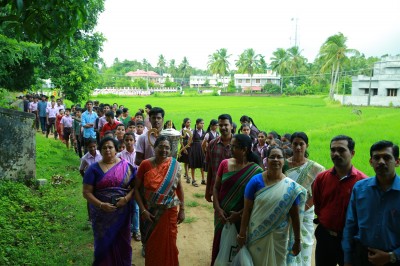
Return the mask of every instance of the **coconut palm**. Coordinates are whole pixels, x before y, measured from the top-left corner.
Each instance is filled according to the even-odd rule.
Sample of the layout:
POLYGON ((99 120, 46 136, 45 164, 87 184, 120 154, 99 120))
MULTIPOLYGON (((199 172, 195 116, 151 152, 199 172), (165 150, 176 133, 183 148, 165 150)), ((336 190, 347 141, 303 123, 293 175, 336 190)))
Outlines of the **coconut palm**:
POLYGON ((191 68, 189 63, 187 57, 185 56, 179 66, 179 70, 182 74, 182 79, 185 79, 186 78, 186 74, 189 73, 191 68))
POLYGON ((266 73, 268 68, 268 66, 265 60, 265 56, 260 55, 262 56, 260 56, 259 64, 259 68, 257 69, 257 73, 266 73))
POLYGON ((229 72, 229 66, 230 64, 228 60, 231 55, 230 53, 228 56, 227 50, 226 48, 222 48, 213 53, 213 54, 209 55, 208 68, 211 73, 216 75, 220 77, 222 77, 228 74, 229 72))
POLYGON ((289 60, 290 58, 288 53, 287 50, 286 50, 282 48, 278 48, 277 50, 273 52, 273 56, 270 58, 271 62, 271 66, 272 70, 276 71, 278 74, 282 76, 287 74, 289 71, 289 60))
POLYGON ((250 75, 251 87, 250 85, 251 91, 252 94, 252 77, 256 70, 259 69, 261 55, 255 53, 254 49, 250 48, 248 49, 247 49, 240 55, 238 60, 236 61, 236 65, 238 69, 238 73, 246 73, 250 75))
POLYGON ((329 93, 331 98, 333 98, 334 91, 338 78, 339 71, 344 62, 348 59, 348 55, 356 54, 360 53, 357 50, 348 48, 346 43, 347 39, 343 34, 339 32, 338 34, 329 37, 320 48, 319 56, 324 63, 321 69, 321 72, 325 72, 329 68, 331 72, 331 83, 329 93))
POLYGON ((163 75, 164 71, 164 70, 166 67, 166 62, 165 57, 161 54, 159 57, 158 61, 157 66, 160 70, 161 73, 159 74, 163 75))

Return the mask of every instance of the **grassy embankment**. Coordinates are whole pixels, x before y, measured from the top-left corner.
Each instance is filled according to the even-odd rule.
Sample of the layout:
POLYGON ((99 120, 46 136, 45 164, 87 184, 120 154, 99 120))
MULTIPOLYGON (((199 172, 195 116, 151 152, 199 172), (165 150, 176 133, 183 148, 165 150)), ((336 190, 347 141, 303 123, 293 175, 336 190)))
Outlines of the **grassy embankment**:
POLYGON ((42 134, 37 134, 37 178, 47 179, 49 184, 37 190, 14 182, 1 182, 0 187, 1 198, 0 203, 0 265, 90 265, 93 257, 92 246, 93 239, 91 229, 87 223, 86 205, 82 195, 82 179, 78 171, 79 159, 72 150, 67 151, 65 145, 51 138, 47 139, 42 134), (57 185, 56 181, 55 176, 61 176, 57 185))

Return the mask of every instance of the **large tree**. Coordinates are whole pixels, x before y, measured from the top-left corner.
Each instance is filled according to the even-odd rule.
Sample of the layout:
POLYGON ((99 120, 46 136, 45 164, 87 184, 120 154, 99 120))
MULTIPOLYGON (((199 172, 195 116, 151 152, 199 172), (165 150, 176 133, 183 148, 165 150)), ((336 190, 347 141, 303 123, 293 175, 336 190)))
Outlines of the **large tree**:
POLYGON ((251 79, 250 78, 251 83, 250 88, 252 94, 253 89, 252 88, 252 79, 253 75, 257 69, 259 69, 261 55, 255 53, 254 49, 250 48, 244 51, 239 57, 239 58, 236 62, 236 66, 238 69, 238 73, 245 73, 250 75, 251 79))
MULTIPOLYGON (((36 43, 42 45, 39 56, 35 62, 23 60, 19 64, 25 79, 27 75, 34 75, 31 82, 22 88, 15 87, 9 89, 20 90, 32 89, 33 84, 38 83, 39 78, 49 78, 62 89, 70 100, 79 100, 88 95, 85 88, 96 88, 98 65, 101 61, 99 55, 104 39, 102 35, 94 32, 98 16, 104 9, 104 0, 69 0, 65 1, 61 0, 47 1, 43 0, 31 1, 13 1, 9 0, 0 2, 0 33, 12 40, 36 43), (69 89, 77 91, 70 93, 69 89)), ((14 76, 10 75, 9 80, 14 76)))
POLYGON ((161 54, 158 59, 157 66, 158 67, 160 71, 160 75, 163 75, 164 71, 166 68, 166 61, 165 57, 161 54))
POLYGON ((343 64, 348 60, 348 56, 359 53, 357 50, 348 48, 346 43, 348 38, 343 35, 343 33, 339 33, 331 36, 327 38, 327 39, 321 47, 318 56, 324 63, 321 68, 321 72, 323 73, 327 70, 330 70, 331 74, 331 80, 329 94, 331 99, 333 99, 334 91, 338 80, 339 72, 343 64))
POLYGON ((226 76, 229 72, 229 66, 230 64, 228 60, 231 55, 227 53, 227 49, 225 48, 221 48, 209 56, 208 64, 208 68, 211 73, 220 76, 226 76))
POLYGON ((187 74, 189 74, 190 76, 191 71, 191 67, 188 60, 186 56, 185 55, 182 61, 179 66, 179 71, 181 72, 182 78, 182 79, 186 79, 187 78, 187 74))

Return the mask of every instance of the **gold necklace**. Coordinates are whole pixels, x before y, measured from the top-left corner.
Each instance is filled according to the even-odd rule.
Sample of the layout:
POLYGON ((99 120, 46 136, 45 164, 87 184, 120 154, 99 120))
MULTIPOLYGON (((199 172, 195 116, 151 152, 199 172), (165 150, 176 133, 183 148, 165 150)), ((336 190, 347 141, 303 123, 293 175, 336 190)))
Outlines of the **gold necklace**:
POLYGON ((103 164, 106 169, 106 172, 114 166, 116 162, 116 159, 114 159, 114 161, 110 163, 105 163, 107 162, 102 161, 103 164), (110 167, 107 167, 107 165, 110 165, 110 167))

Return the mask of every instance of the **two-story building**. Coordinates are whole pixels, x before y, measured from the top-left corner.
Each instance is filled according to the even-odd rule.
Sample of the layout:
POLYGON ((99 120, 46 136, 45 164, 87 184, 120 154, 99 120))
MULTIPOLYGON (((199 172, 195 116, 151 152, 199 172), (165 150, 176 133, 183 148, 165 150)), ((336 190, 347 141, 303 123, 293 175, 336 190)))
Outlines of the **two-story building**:
POLYGON ((235 74, 234 77, 234 81, 236 88, 238 88, 242 90, 242 92, 252 89, 254 91, 261 91, 262 87, 266 84, 275 84, 279 86, 280 84, 281 77, 275 72, 271 70, 267 70, 267 72, 262 74, 253 74, 252 76, 249 74, 235 74))
POLYGON ((335 98, 343 103, 341 104, 350 105, 348 104, 357 105, 391 106, 400 106, 400 56, 383 57, 380 61, 374 64, 372 76, 359 75, 352 77, 352 89, 351 96, 335 95, 335 98), (371 93, 369 90, 371 87, 371 93))

